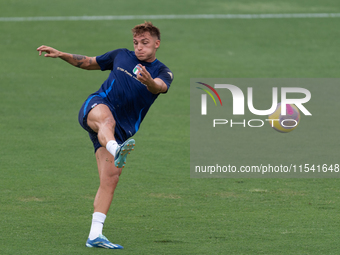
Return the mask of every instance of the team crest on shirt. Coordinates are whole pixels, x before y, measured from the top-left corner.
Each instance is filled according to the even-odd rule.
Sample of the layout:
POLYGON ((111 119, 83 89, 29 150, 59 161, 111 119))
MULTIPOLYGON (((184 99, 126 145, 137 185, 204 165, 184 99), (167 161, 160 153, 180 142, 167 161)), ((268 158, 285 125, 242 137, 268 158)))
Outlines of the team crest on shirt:
POLYGON ((135 75, 136 75, 140 73, 140 67, 138 64, 134 67, 133 72, 135 75))

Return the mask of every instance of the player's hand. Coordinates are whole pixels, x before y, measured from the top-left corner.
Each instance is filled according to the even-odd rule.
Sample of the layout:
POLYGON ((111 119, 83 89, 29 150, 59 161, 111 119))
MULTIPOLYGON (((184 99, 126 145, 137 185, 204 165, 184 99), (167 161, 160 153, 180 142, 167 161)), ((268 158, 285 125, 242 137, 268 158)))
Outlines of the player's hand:
POLYGON ((55 58, 59 57, 59 53, 60 53, 59 51, 53 48, 48 46, 43 45, 39 47, 38 46, 37 51, 39 51, 39 56, 41 56, 42 54, 42 52, 46 52, 46 54, 44 54, 45 57, 50 57, 55 58))
POLYGON ((140 64, 138 65, 139 73, 137 75, 137 79, 142 83, 148 87, 153 85, 154 81, 150 74, 146 69, 145 67, 140 64))
POLYGON ((159 78, 157 78, 153 79, 150 74, 146 69, 145 67, 139 64, 137 68, 139 69, 139 73, 137 73, 137 79, 142 83, 147 86, 147 88, 150 92, 154 94, 158 94, 162 92, 166 92, 167 91, 167 87, 165 83, 159 78))

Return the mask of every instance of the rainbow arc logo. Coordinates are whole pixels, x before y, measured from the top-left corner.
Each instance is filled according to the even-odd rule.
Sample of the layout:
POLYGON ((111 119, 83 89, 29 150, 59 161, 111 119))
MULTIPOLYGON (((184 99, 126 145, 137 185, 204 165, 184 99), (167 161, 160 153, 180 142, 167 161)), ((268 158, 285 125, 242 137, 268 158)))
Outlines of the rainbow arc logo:
MULTIPOLYGON (((207 98, 206 94, 202 94, 201 99, 202 100, 201 113, 202 115, 206 115, 207 113, 207 98)), ((200 82, 196 82, 210 89, 217 97, 222 107, 222 102, 220 97, 216 90, 211 86, 205 83, 200 82)), ((209 90, 199 87, 197 87, 197 88, 202 90, 208 94, 213 100, 215 104, 216 107, 217 105, 215 98, 209 90)))
MULTIPOLYGON (((215 94, 219 100, 219 101, 222 107, 222 102, 220 97, 216 90, 211 86, 207 84, 200 82, 196 82, 198 83, 205 86, 215 93, 215 94)), ((213 100, 214 101, 215 105, 217 105, 216 101, 212 94, 207 90, 200 87, 197 87, 197 88, 202 90, 206 92, 213 100)))

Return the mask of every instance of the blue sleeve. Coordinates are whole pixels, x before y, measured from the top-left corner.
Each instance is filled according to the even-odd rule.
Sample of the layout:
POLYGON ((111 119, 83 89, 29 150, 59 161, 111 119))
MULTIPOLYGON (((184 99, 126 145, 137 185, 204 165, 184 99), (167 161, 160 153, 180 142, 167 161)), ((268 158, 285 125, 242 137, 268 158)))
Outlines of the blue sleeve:
POLYGON ((159 75, 155 78, 159 78, 164 81, 164 82, 167 86, 168 90, 170 86, 170 85, 172 82, 174 77, 172 72, 171 72, 169 68, 164 65, 160 68, 160 70, 159 75))
POLYGON ((115 49, 117 50, 110 51, 102 55, 96 57, 96 60, 102 71, 108 70, 112 70, 113 69, 113 65, 115 57, 124 49, 115 49))

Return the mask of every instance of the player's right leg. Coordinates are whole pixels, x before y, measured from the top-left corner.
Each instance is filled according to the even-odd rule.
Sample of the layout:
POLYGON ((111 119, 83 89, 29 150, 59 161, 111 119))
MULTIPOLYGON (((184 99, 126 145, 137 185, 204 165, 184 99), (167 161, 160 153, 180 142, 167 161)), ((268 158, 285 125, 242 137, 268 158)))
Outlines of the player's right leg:
POLYGON ((92 130, 98 134, 98 139, 100 144, 108 150, 115 158, 115 164, 119 169, 125 166, 127 156, 134 148, 135 143, 134 139, 129 139, 119 146, 116 141, 114 135, 115 130, 116 122, 108 106, 103 104, 99 104, 92 109, 89 113, 87 119, 87 124, 92 130))
POLYGON ((118 147, 118 148, 115 155, 115 166, 119 168, 124 168, 124 167, 126 163, 126 158, 129 153, 130 155, 130 153, 133 149, 134 151, 135 141, 134 139, 129 139, 126 141, 118 147))
POLYGON ((100 145, 107 148, 110 153, 114 156, 118 147, 118 144, 115 139, 115 130, 116 122, 109 108, 104 99, 97 95, 91 95, 84 103, 80 110, 78 119, 80 124, 85 130, 89 132, 91 139, 95 146, 100 145))
POLYGON ((100 143, 103 147, 106 147, 107 143, 112 140, 116 141, 115 140, 114 134, 115 130, 116 122, 108 106, 104 104, 98 104, 88 113, 87 120, 87 124, 92 130, 98 134, 98 139, 100 143))

